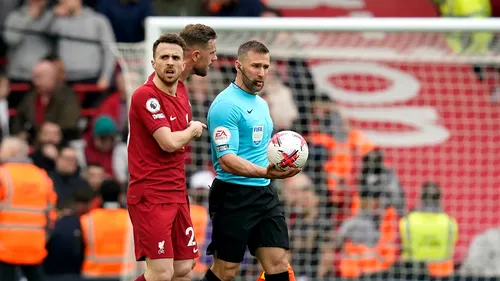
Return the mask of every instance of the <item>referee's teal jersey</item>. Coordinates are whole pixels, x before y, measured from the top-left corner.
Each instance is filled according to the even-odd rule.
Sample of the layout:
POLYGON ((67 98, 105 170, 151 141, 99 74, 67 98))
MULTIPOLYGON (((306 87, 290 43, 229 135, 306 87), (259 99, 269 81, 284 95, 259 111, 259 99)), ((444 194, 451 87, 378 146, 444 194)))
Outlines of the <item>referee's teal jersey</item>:
POLYGON ((269 163, 267 156, 267 146, 271 138, 273 130, 273 124, 270 114, 267 102, 259 96, 244 91, 232 82, 228 87, 219 94, 212 103, 209 109, 208 116, 208 128, 211 138, 211 143, 212 161, 214 165, 218 179, 226 182, 243 185, 256 186, 265 186, 270 183, 270 179, 258 178, 249 178, 228 173, 222 170, 218 160, 221 157, 226 154, 232 153, 262 167, 267 167, 269 163))

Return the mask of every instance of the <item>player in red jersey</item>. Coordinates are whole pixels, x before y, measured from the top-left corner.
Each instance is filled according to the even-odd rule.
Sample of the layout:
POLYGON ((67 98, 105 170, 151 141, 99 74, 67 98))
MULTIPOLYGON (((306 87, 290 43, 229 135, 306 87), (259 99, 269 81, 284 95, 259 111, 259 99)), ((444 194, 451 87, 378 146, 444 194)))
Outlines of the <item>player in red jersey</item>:
MULTIPOLYGON (((201 24, 190 24, 185 26, 179 35, 186 42, 186 48, 184 51, 184 57, 185 67, 178 82, 178 88, 185 88, 183 81, 190 75, 207 76, 210 65, 217 60, 216 51, 216 42, 217 36, 215 31, 211 27, 201 24)), ((179 279, 184 279, 188 280, 191 272, 184 274, 189 264, 188 262, 173 262, 176 267, 174 275, 174 280, 179 279), (183 267, 180 270, 180 263, 183 267), (180 274, 181 278, 177 278, 180 274)), ((190 242, 192 247, 197 251, 196 241, 193 237, 190 242)), ((155 76, 151 74, 146 83, 150 83, 155 76)), ((178 246, 174 242, 173 247, 178 246)), ((186 249, 186 251, 190 251, 192 249, 186 249)), ((188 202, 187 197, 185 202, 188 202)), ((185 247, 181 245, 181 248, 185 247)), ((174 260, 178 260, 176 257, 174 260)))
POLYGON ((185 42, 179 35, 167 34, 162 36, 154 43, 152 65, 155 71, 145 83, 135 91, 131 99, 129 115, 130 129, 128 144, 128 161, 130 180, 127 196, 128 209, 133 226, 136 260, 145 260, 147 265, 146 272, 135 281, 146 281, 180 279, 189 279, 189 275, 194 264, 194 260, 199 254, 190 217, 187 196, 185 172, 185 145, 193 138, 200 137, 206 125, 197 121, 191 121, 191 110, 185 87, 178 80, 185 67, 184 54, 186 47, 185 42))

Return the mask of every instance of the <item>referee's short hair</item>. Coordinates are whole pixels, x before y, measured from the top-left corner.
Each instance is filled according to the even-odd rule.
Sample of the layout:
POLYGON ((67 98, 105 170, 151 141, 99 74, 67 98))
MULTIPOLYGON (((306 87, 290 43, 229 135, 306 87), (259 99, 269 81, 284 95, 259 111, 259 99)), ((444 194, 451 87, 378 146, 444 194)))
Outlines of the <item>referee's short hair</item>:
POLYGON ((268 54, 269 50, 264 44, 260 42, 255 40, 251 40, 251 41, 246 42, 239 46, 238 51, 238 59, 240 60, 245 56, 251 51, 261 54, 268 54))

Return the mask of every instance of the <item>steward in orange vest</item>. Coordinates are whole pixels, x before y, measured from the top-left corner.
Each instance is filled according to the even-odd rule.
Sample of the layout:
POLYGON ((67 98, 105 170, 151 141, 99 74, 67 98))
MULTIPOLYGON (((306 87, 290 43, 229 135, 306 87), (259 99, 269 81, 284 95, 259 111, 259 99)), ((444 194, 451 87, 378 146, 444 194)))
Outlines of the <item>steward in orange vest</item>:
POLYGON ((53 189, 53 184, 45 171, 33 165, 28 157, 29 148, 26 142, 17 138, 10 137, 4 139, 0 147, 0 160, 4 163, 0 168, 0 261, 3 265, 0 270, 0 281, 12 281, 17 280, 15 275, 16 271, 15 267, 19 266, 28 280, 40 280, 42 272, 40 266, 47 254, 46 248, 45 248, 49 229, 56 218, 54 207, 57 197, 53 189))
MULTIPOLYGON (((210 186, 215 178, 215 174, 211 171, 203 170, 194 173, 191 177, 189 183, 190 210, 190 214, 194 229, 196 241, 200 249, 206 248, 206 247, 210 241, 206 241, 207 230, 209 219, 208 207, 207 209, 210 186)), ((203 261, 203 252, 199 256, 196 260, 196 264, 193 270, 193 280, 202 279, 204 276, 210 265, 203 261)))
POLYGON ((121 192, 121 188, 118 182, 111 180, 107 180, 102 183, 100 190, 100 195, 103 201, 102 207, 92 210, 81 217, 82 238, 84 242, 85 248, 84 260, 82 268, 82 276, 86 278, 109 278, 117 280, 121 277, 132 273, 136 259, 129 258, 128 250, 132 251, 131 236, 130 232, 131 230, 128 212, 120 206, 119 200, 121 192))
POLYGON ((306 136, 309 145, 310 153, 310 160, 305 168, 308 173, 315 176, 312 181, 317 185, 327 182, 327 190, 324 191, 337 210, 341 210, 335 214, 334 218, 335 226, 347 218, 356 214, 359 209, 359 199, 353 187, 354 181, 353 174, 356 170, 357 161, 362 157, 375 148, 375 144, 371 141, 367 139, 361 131, 351 128, 336 106, 334 101, 326 94, 322 94, 313 100, 313 111, 316 119, 313 123, 311 133, 306 136))
POLYGON ((341 251, 340 270, 341 276, 347 278, 356 278, 386 271, 393 265, 396 260, 397 254, 397 244, 396 246, 398 216, 395 208, 391 206, 384 208, 380 204, 380 199, 381 193, 377 191, 364 190, 360 193, 361 201, 361 207, 358 215, 345 221, 339 230, 339 235, 341 251), (383 210, 381 216, 377 216, 378 210, 383 210))

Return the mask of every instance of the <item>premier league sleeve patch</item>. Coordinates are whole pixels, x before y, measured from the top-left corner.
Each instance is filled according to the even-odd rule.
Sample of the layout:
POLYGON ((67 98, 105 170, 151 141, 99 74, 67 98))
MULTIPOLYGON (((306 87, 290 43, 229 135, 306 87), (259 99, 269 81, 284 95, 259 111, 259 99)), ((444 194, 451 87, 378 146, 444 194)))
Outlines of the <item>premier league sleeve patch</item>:
POLYGON ((155 98, 149 98, 146 103, 146 108, 148 111, 152 113, 156 113, 160 111, 160 105, 159 101, 155 98))

